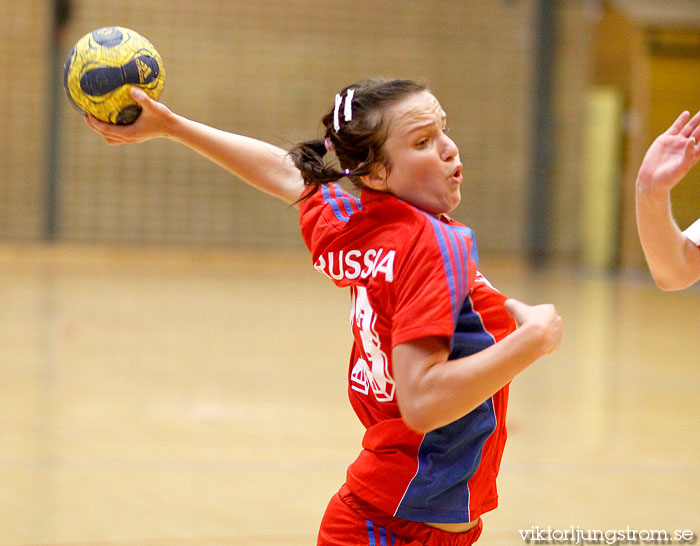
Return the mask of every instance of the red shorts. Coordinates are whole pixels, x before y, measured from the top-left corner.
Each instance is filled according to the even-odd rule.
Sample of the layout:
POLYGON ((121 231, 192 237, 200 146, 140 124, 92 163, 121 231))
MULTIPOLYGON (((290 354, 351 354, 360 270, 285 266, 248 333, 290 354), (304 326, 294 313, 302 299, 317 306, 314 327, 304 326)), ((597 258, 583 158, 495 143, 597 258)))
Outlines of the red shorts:
POLYGON ((481 534, 482 528, 481 519, 475 527, 464 533, 453 533, 434 528, 419 522, 413 522, 393 517, 377 510, 351 493, 345 484, 330 501, 321 523, 318 537, 317 546, 469 546, 475 543, 481 534))

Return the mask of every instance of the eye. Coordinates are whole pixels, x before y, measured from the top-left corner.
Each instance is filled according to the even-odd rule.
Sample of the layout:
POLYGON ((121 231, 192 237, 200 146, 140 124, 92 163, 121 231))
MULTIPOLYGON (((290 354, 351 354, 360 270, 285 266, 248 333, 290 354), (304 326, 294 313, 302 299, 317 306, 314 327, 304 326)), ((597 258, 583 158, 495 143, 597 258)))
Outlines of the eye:
POLYGON ((425 147, 429 142, 429 138, 427 137, 423 137, 416 141, 415 146, 421 148, 421 147, 425 147))

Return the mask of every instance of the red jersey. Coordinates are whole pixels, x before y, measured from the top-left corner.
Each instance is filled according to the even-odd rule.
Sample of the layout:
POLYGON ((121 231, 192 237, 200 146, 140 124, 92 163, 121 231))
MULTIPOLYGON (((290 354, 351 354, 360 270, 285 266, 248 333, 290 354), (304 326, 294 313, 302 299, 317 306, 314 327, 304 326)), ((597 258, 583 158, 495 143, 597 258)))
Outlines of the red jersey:
POLYGON ((354 410, 366 429, 360 454, 347 470, 347 485, 352 493, 386 513, 407 520, 438 523, 469 522, 497 506, 496 479, 506 438, 505 421, 508 390, 507 386, 460 420, 422 435, 405 425, 396 400, 391 358, 393 346, 423 337, 438 336, 450 340, 450 360, 476 353, 514 331, 515 324, 504 308, 505 297, 491 286, 477 271, 477 253, 472 230, 444 216, 439 220, 389 194, 364 189, 360 200, 331 183, 300 204, 301 233, 313 256, 314 268, 330 277, 340 287, 350 287, 352 299, 351 323, 354 340, 350 361, 348 394, 354 410))

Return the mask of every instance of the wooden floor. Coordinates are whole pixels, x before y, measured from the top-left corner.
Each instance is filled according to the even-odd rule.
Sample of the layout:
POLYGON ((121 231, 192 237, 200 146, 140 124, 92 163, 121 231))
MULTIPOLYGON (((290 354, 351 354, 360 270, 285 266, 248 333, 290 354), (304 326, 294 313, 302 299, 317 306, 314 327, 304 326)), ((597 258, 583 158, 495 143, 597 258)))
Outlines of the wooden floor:
MULTIPOLYGON (((259 255, 221 251, 140 250, 0 245, 0 546, 51 544, 126 546, 312 545, 327 501, 343 481, 345 469, 358 452, 362 431, 345 397, 345 379, 350 337, 347 331, 348 295, 312 270, 307 255, 259 255)), ((513 383, 509 419, 510 437, 500 475, 500 508, 484 517, 485 529, 479 544, 497 546, 524 544, 518 531, 534 528, 571 529, 700 530, 700 290, 662 294, 645 277, 625 280, 555 268, 533 272, 519 265, 482 256, 481 270, 502 291, 530 303, 555 302, 566 322, 562 350, 534 365, 513 383)))

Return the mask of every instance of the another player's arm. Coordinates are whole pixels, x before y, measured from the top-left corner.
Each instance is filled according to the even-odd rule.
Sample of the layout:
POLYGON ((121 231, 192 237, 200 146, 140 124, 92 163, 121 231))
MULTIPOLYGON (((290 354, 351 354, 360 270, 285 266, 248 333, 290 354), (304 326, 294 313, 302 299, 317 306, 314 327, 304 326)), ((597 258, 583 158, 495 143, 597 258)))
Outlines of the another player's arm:
POLYGON ((133 87, 131 91, 132 96, 141 106, 143 110, 136 122, 132 125, 120 126, 103 123, 91 116, 87 117, 88 126, 103 136, 108 144, 135 143, 162 137, 181 143, 228 170, 252 186, 278 198, 289 204, 295 203, 301 196, 305 187, 299 172, 285 150, 263 141, 223 131, 185 118, 172 112, 164 105, 152 100, 144 93, 133 87))
POLYGON ((637 227, 642 247, 653 278, 658 286, 665 290, 680 290, 700 280, 700 249, 684 236, 673 217, 671 206, 670 192, 700 159, 700 112, 691 119, 688 112, 683 112, 666 132, 659 136, 649 148, 640 167, 635 186, 637 227))
POLYGON ((640 189, 639 184, 636 193, 636 210, 638 231, 646 260, 653 278, 658 287, 664 290, 681 290, 700 280, 700 249, 684 235, 673 218, 669 192, 657 192, 646 189, 640 189))
POLYGON ((449 351, 447 340, 437 337, 422 338, 395 346, 392 352, 392 363, 399 408, 406 423, 418 432, 425 433, 450 423, 464 416, 490 397, 536 360, 558 349, 562 331, 562 320, 552 305, 529 306, 516 300, 510 299, 506 301, 506 309, 515 318, 518 328, 504 339, 473 355, 448 361, 449 351))

